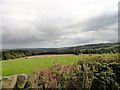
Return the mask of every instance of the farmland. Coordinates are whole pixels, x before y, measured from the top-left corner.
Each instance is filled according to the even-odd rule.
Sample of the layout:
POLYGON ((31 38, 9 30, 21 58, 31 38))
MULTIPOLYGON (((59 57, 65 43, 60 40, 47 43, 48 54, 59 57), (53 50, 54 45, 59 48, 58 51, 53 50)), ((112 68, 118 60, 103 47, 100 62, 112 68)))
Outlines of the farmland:
POLYGON ((0 63, 2 63, 2 71, 3 71, 2 75, 5 76, 9 76, 23 73, 28 75, 28 78, 26 82, 27 86, 23 86, 22 88, 37 88, 32 85, 36 85, 38 89, 39 88, 43 89, 46 88, 67 88, 69 89, 74 88, 80 90, 88 89, 89 90, 102 90, 100 89, 107 90, 119 90, 120 88, 120 60, 118 56, 120 56, 117 54, 83 54, 79 55, 62 55, 54 56, 56 55, 51 56, 47 55, 47 57, 43 56, 34 56, 26 58, 25 57, 23 58, 8 60, 4 60, 0 63))
POLYGON ((70 64, 75 62, 75 61, 80 59, 80 56, 59 56, 57 57, 53 56, 55 57, 41 58, 32 58, 24 59, 26 58, 21 58, 14 60, 15 59, 11 60, 2 61, 2 75, 8 76, 9 75, 17 74, 22 73, 27 73, 27 74, 33 71, 33 70, 46 68, 50 67, 53 63, 59 63, 70 64))
MULTIPOLYGON (((2 66, 3 76, 7 76, 12 75, 24 73, 28 75, 28 79, 26 80, 26 84, 23 86, 21 87, 26 89, 29 88, 40 88, 44 90, 44 88, 61 88, 61 89, 65 88, 69 89, 88 90, 119 90, 120 88, 120 62, 119 55, 117 54, 82 54, 80 55, 74 55, 52 56, 43 57, 39 56, 37 57, 35 56, 26 58, 22 58, 10 60, 6 60, 2 61, 2 66), (36 87, 32 86, 35 85, 36 85, 36 87)), ((19 90, 19 86, 14 88, 18 88, 19 90)))
POLYGON ((119 45, 115 43, 116 44, 111 44, 107 43, 109 44, 101 44, 89 45, 73 47, 61 48, 41 48, 35 49, 37 48, 20 49, 16 49, 4 50, 1 52, 2 56, 2 61, 0 61, 1 64, 2 62, 2 70, 3 82, 4 82, 8 83, 6 84, 8 87, 9 77, 13 76, 12 77, 16 78, 13 87, 17 89, 24 88, 24 89, 37 88, 44 90, 47 88, 51 88, 52 89, 56 88, 60 88, 60 90, 65 89, 63 88, 74 90, 72 89, 83 90, 119 90, 120 88, 120 61, 119 54, 120 52, 119 45), (19 81, 18 77, 20 76, 27 79, 19 79, 23 80, 24 84, 21 86, 18 85, 19 81))
POLYGON ((97 57, 101 56, 105 58, 103 59, 109 60, 113 59, 113 60, 117 58, 115 56, 118 54, 101 54, 103 55, 98 54, 96 55, 77 55, 79 56, 74 55, 60 56, 47 57, 43 58, 30 57, 26 59, 26 58, 13 59, 4 61, 2 61, 2 74, 3 76, 7 76, 21 73, 25 73, 27 74, 33 72, 35 70, 47 68, 51 66, 55 63, 70 64, 77 62, 79 59, 79 61, 82 60, 80 61, 84 60, 88 60, 89 62, 89 59, 95 61, 93 60, 97 59, 97 57))

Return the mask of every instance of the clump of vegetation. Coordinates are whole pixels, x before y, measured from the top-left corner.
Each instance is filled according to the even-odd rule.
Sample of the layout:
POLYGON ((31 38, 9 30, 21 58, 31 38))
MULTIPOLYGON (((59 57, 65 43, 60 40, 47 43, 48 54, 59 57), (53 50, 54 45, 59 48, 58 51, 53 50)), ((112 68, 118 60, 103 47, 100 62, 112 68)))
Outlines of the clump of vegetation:
POLYGON ((120 66, 119 59, 117 56, 117 55, 113 57, 112 54, 111 57, 113 58, 109 58, 108 60, 107 56, 103 56, 105 55, 101 56, 96 56, 91 58, 87 58, 79 61, 73 64, 68 65, 60 64, 56 64, 58 63, 53 64, 51 68, 43 70, 37 71, 36 70, 33 74, 29 75, 29 78, 26 85, 26 88, 40 88, 44 90, 47 88, 55 89, 54 88, 61 90, 63 89, 80 90, 119 90, 120 88, 120 66))
POLYGON ((29 51, 25 50, 4 50, 6 51, 2 51, 2 60, 14 59, 23 57, 28 56, 35 55, 29 51))

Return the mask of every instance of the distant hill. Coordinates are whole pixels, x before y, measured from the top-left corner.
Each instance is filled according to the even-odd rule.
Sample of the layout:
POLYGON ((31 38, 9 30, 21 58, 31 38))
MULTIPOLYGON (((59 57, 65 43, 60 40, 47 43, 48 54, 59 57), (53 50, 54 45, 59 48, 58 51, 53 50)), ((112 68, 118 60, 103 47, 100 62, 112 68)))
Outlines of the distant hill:
POLYGON ((76 48, 81 50, 84 49, 118 49, 120 47, 120 43, 102 43, 98 44, 91 44, 79 46, 68 47, 68 49, 71 49, 76 48))
MULTIPOLYGON (((115 52, 119 52, 120 50, 120 43, 101 43, 99 44, 92 44, 77 46, 69 47, 59 48, 59 50, 67 51, 72 52, 73 52, 73 53, 77 51, 77 52, 82 53, 84 51, 85 54, 85 50, 86 51, 97 53, 97 52, 100 53, 100 52, 105 53, 113 51, 115 52)), ((89 52, 86 52, 86 54, 87 53, 89 52)))
POLYGON ((15 50, 26 50, 31 51, 44 52, 53 52, 65 50, 72 50, 77 49, 81 50, 88 49, 100 49, 98 50, 103 49, 109 49, 114 50, 112 49, 116 50, 117 48, 117 51, 119 47, 120 49, 120 43, 102 43, 98 44, 91 44, 85 45, 75 46, 69 47, 55 48, 24 48, 10 49, 3 49, 3 51, 7 50, 6 51, 10 50, 14 51, 15 50))
POLYGON ((80 54, 95 54, 110 53, 116 53, 120 52, 120 43, 101 43, 99 44, 92 44, 77 46, 68 47, 56 48, 26 48, 10 49, 3 49, 2 54, 2 58, 5 59, 14 58, 12 59, 16 58, 28 56, 35 55, 50 54, 77 54, 75 55, 80 54))

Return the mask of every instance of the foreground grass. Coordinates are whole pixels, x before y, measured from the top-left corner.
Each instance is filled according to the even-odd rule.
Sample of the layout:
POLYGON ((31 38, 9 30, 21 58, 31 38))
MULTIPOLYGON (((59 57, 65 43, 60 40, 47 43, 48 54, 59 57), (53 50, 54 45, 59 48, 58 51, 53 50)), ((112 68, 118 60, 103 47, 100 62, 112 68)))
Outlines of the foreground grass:
POLYGON ((54 64, 52 63, 57 63, 70 64, 74 63, 79 60, 88 60, 86 61, 92 60, 94 61, 95 60, 100 56, 104 57, 107 61, 107 59, 109 60, 113 59, 112 60, 116 57, 116 54, 104 54, 102 55, 84 55, 74 56, 76 55, 70 56, 60 56, 56 57, 40 58, 31 58, 27 59, 23 58, 14 60, 10 60, 2 61, 0 63, 2 63, 2 76, 7 76, 17 74, 23 73, 28 74, 34 71, 35 70, 41 69, 48 68, 52 65, 54 64))
POLYGON ((10 60, 2 61, 2 74, 3 76, 7 76, 21 73, 26 73, 26 74, 30 73, 35 70, 37 69, 41 69, 50 67, 53 63, 57 63, 70 64, 76 62, 76 60, 77 60, 81 57, 79 56, 60 56, 58 57, 41 58, 31 58, 27 59, 23 58, 14 60, 10 60))

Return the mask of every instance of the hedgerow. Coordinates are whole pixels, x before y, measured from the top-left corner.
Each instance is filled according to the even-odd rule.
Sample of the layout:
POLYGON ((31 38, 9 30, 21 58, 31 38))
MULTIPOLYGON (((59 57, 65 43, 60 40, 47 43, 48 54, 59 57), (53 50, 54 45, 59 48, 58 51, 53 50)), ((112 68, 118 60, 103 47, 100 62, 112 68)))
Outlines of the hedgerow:
POLYGON ((43 70, 37 71, 36 71, 32 74, 29 75, 29 78, 26 85, 26 88, 39 88, 44 90, 48 88, 52 89, 56 88, 55 89, 63 90, 62 89, 70 90, 68 89, 75 90, 120 90, 120 66, 119 59, 117 56, 117 55, 108 59, 105 55, 98 57, 100 56, 84 59, 79 61, 73 64, 69 65, 59 64, 55 63, 51 68, 43 70))

